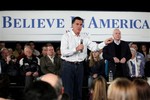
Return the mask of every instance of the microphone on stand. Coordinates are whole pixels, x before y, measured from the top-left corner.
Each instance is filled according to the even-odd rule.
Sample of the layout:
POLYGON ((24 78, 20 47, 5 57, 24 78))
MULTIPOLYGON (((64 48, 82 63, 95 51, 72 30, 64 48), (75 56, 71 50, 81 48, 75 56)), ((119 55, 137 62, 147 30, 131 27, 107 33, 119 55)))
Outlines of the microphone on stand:
MULTIPOLYGON (((83 39, 81 39, 80 44, 83 44, 83 39)), ((80 51, 83 52, 83 50, 80 51)))

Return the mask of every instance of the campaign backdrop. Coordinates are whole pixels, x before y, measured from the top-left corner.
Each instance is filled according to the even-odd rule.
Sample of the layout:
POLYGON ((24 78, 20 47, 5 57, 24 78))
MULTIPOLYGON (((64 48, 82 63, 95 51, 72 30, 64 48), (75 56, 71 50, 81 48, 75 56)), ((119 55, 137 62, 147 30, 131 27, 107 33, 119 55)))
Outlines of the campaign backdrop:
POLYGON ((0 11, 0 40, 3 41, 56 41, 60 41, 63 34, 64 34, 69 30, 71 29, 71 22, 74 17, 79 16, 83 18, 84 22, 82 32, 84 32, 88 35, 91 40, 96 41, 102 41, 106 39, 107 38, 112 36, 112 33, 115 28, 119 28, 121 30, 122 34, 122 39, 128 41, 146 42, 150 42, 150 13, 148 12, 133 12, 109 11, 57 11, 51 10, 53 11, 0 11))

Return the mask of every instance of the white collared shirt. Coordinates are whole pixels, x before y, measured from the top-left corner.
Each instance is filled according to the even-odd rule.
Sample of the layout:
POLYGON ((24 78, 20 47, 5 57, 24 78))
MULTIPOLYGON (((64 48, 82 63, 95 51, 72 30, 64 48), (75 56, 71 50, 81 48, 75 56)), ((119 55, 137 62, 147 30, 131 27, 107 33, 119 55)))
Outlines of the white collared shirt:
POLYGON ((87 49, 91 50, 92 51, 96 51, 103 48, 105 45, 105 43, 103 42, 99 44, 95 43, 97 42, 92 42, 89 38, 87 33, 80 33, 80 35, 78 36, 71 30, 72 31, 67 31, 67 33, 64 33, 64 34, 61 39, 61 47, 60 45, 61 51, 61 58, 67 61, 72 61, 70 62, 78 61, 79 61, 79 62, 84 60, 87 56, 87 49), (76 51, 76 47, 81 43, 81 38, 83 41, 84 49, 81 53, 80 51, 76 51))
POLYGON ((50 56, 48 55, 49 58, 54 65, 54 56, 50 56))
POLYGON ((120 40, 118 41, 114 40, 114 43, 118 45, 119 45, 121 41, 120 40))

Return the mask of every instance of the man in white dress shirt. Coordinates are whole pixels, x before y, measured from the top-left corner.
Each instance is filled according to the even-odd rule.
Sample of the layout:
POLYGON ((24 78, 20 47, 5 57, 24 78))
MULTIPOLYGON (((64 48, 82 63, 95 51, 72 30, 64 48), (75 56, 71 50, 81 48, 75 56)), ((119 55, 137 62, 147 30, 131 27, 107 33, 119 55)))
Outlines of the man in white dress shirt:
POLYGON ((62 36, 61 43, 61 54, 62 63, 61 68, 62 66, 62 71, 61 75, 64 88, 64 92, 68 94, 70 98, 70 100, 82 100, 82 91, 83 75, 84 69, 83 65, 83 61, 86 59, 87 55, 87 49, 88 49, 92 51, 96 51, 101 49, 106 45, 112 42, 113 40, 114 39, 110 38, 107 39, 103 42, 99 44, 95 43, 97 42, 92 42, 88 37, 86 33, 81 33, 83 23, 83 19, 79 17, 75 17, 72 21, 72 29, 68 31, 62 36))

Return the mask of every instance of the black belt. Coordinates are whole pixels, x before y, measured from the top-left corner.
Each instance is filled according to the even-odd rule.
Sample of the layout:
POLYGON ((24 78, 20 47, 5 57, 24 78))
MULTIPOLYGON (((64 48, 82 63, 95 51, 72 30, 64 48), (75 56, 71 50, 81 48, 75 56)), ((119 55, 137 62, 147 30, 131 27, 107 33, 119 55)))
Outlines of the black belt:
POLYGON ((62 59, 62 61, 63 61, 73 64, 82 64, 83 62, 84 61, 78 62, 80 61, 73 61, 75 62, 67 61, 62 59))

